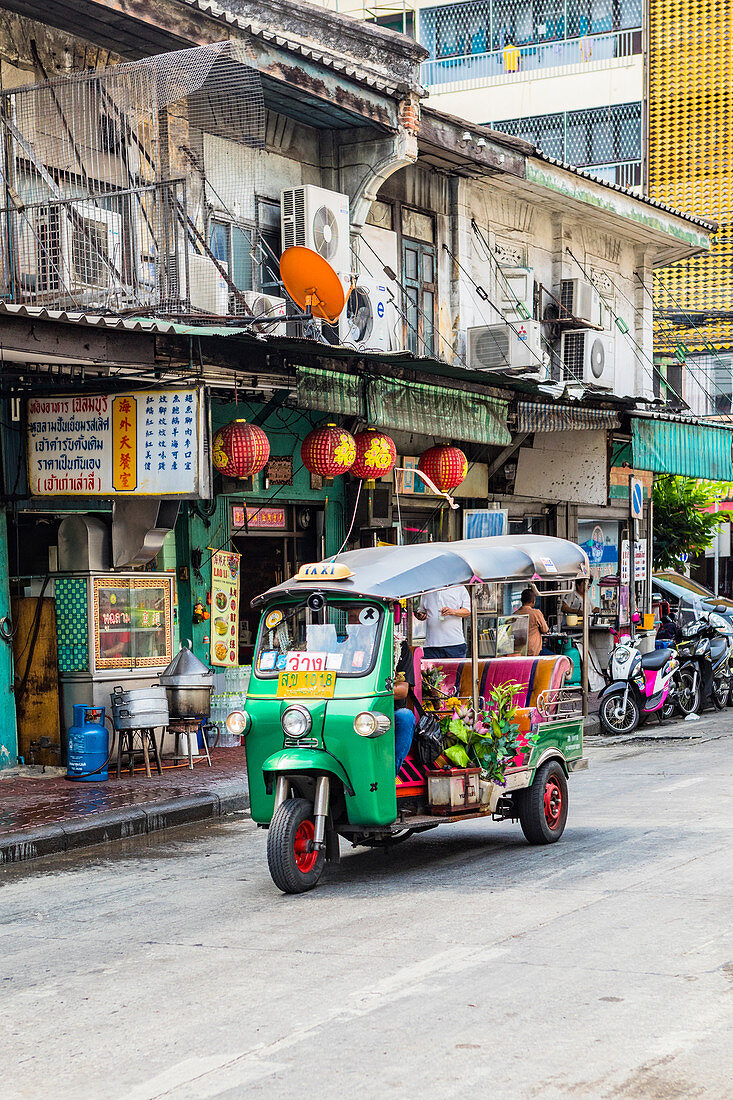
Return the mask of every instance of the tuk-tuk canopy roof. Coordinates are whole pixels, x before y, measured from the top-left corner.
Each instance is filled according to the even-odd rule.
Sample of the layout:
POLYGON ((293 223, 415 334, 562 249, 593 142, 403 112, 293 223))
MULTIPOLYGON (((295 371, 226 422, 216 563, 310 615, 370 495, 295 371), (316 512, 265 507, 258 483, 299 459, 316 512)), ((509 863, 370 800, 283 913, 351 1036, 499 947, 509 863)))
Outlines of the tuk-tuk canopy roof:
POLYGON ((353 575, 345 579, 336 580, 326 577, 314 577, 304 580, 293 577, 258 596, 252 602, 253 607, 280 597, 317 590, 351 596, 367 596, 396 601, 454 585, 496 581, 524 582, 587 578, 589 574, 588 556, 578 545, 562 539, 532 535, 505 535, 450 542, 371 548, 346 552, 328 560, 348 566, 353 575))

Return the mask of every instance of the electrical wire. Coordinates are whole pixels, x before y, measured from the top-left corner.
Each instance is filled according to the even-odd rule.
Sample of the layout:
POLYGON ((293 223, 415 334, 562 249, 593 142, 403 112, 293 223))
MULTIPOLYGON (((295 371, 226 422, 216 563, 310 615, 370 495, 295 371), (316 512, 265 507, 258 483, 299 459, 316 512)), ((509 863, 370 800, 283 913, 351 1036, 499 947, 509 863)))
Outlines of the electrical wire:
MULTIPOLYGON (((519 312, 528 312, 525 305, 519 298, 505 272, 487 241, 483 237, 476 221, 472 217, 471 224, 474 234, 480 243, 488 259, 503 282, 519 308, 519 312)), ((541 341, 550 356, 551 363, 554 359, 559 367, 563 366, 558 350, 554 349, 550 341, 541 332, 541 341)), ((532 320, 532 316, 527 315, 526 321, 532 320)))
POLYGON ((337 552, 332 556, 331 561, 335 561, 335 558, 341 553, 348 542, 355 522, 363 483, 363 479, 359 479, 354 509, 350 526, 343 543, 337 552))
MULTIPOLYGON (((638 343, 632 335, 622 318, 605 302, 606 307, 620 331, 619 320, 626 330, 624 334, 628 337, 635 349, 635 356, 654 386, 655 374, 666 388, 672 391, 677 398, 684 404, 683 398, 664 380, 658 367, 638 343), (651 373, 641 360, 645 359, 651 364, 651 373)), ((584 276, 599 293, 601 293, 596 283, 586 270, 585 266, 579 261, 570 248, 566 246, 566 250, 578 267, 584 276)))

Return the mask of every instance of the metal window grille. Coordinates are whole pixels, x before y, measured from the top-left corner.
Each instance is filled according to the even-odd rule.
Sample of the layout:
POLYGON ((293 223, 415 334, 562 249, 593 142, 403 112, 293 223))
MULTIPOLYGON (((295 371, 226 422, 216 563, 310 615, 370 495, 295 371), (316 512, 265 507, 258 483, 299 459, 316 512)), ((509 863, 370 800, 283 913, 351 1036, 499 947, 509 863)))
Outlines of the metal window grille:
POLYGON ((245 148, 229 187, 228 201, 253 208, 258 164, 257 151, 263 147, 265 118, 260 79, 243 44, 224 42, 91 72, 86 72, 0 93, 0 256, 0 294, 5 300, 66 309, 188 311, 194 287, 189 281, 189 255, 195 253, 211 263, 212 278, 221 277, 209 255, 207 222, 216 199, 210 192, 203 163, 206 143, 216 139, 245 148))
POLYGON ((490 123, 495 129, 527 140, 538 147, 547 155, 570 164, 591 169, 603 179, 626 186, 638 186, 641 181, 641 102, 637 102, 576 111, 498 121, 490 123))

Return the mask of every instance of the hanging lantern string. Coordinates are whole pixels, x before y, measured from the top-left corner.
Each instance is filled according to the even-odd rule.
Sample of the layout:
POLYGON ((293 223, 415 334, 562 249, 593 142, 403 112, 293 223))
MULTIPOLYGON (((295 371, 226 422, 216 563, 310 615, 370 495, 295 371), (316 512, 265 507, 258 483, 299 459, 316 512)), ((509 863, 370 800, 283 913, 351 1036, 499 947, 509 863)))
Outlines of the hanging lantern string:
MULTIPOLYGON (((259 506, 253 514, 248 517, 248 522, 253 519, 264 509, 270 506, 271 501, 285 488, 290 486, 283 483, 272 494, 268 501, 259 506)), ((224 543, 214 549, 209 557, 200 565, 199 570, 203 569, 213 558, 216 553, 225 549, 231 542, 231 537, 227 537, 224 543)), ((293 479, 305 467, 302 463, 294 470, 293 479)))
POLYGON ((341 553, 348 542, 354 525, 357 513, 361 490, 364 482, 361 478, 358 485, 354 509, 350 526, 343 543, 337 552, 332 556, 331 561, 335 561, 336 557, 341 553))

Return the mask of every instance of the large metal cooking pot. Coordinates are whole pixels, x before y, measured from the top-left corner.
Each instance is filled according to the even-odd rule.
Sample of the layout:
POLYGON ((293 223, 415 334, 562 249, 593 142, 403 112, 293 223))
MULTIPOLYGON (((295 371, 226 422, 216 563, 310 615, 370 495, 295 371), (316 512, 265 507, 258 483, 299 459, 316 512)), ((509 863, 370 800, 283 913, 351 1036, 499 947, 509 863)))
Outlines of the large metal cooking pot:
POLYGON ((167 693, 168 709, 171 720, 198 718, 208 718, 210 714, 211 688, 207 687, 170 687, 166 689, 167 693))
POLYGON ((213 683, 213 672, 194 655, 189 648, 183 647, 159 677, 159 683, 166 689, 170 718, 175 719, 208 718, 210 714, 210 702, 213 683))
POLYGON ((189 648, 183 647, 173 659, 169 665, 159 676, 159 681, 162 686, 167 688, 178 687, 211 687, 213 683, 213 673, 210 668, 198 659, 189 648))
POLYGON ((113 722, 115 729, 122 730, 168 726, 169 714, 167 698, 164 689, 158 686, 126 690, 117 685, 111 695, 113 722))

